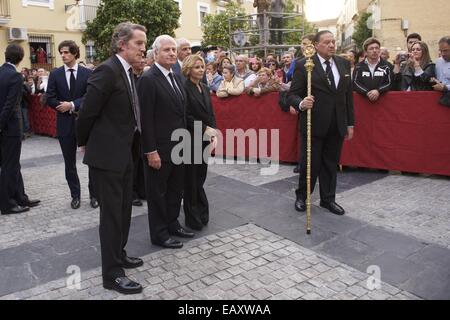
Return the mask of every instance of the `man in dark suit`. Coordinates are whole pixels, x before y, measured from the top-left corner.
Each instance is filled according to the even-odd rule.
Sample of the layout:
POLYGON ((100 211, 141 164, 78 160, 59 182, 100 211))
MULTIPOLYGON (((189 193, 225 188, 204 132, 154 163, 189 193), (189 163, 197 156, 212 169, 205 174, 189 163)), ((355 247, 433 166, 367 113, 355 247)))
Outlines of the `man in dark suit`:
POLYGON ((184 168, 183 164, 172 158, 172 150, 180 141, 171 141, 171 135, 176 129, 186 129, 185 107, 186 101, 185 93, 179 76, 173 73, 172 66, 176 63, 177 55, 177 46, 175 40, 167 35, 158 36, 153 45, 156 63, 139 79, 138 90, 139 100, 142 107, 142 151, 146 158, 148 164, 144 166, 149 217, 150 234, 152 243, 167 248, 181 248, 183 244, 170 236, 177 236, 187 238, 193 237, 194 233, 187 231, 181 227, 178 221, 181 204, 183 188, 184 168))
POLYGON ((191 44, 188 40, 184 38, 181 38, 176 40, 177 48, 177 59, 175 64, 173 64, 172 68, 174 73, 179 76, 182 81, 183 86, 186 79, 182 73, 182 68, 184 59, 190 55, 192 54, 192 49, 191 44))
POLYGON ((0 67, 0 150, 1 158, 0 183, 0 210, 2 215, 22 213, 39 204, 40 200, 30 200, 25 193, 24 188, 23 179, 20 170, 20 161, 22 134, 22 122, 21 105, 23 81, 23 76, 17 72, 16 68, 22 60, 24 55, 23 48, 16 44, 11 44, 6 48, 5 55, 5 61, 7 62, 0 67))
POLYGON ((84 163, 89 166, 93 180, 94 187, 100 208, 100 225, 99 229, 101 246, 103 287, 127 294, 138 293, 142 291, 142 285, 126 277, 123 268, 134 268, 143 265, 143 261, 138 258, 130 258, 124 249, 127 243, 131 219, 133 184, 133 140, 139 137, 140 125, 139 106, 133 74, 132 65, 140 61, 145 51, 146 39, 146 27, 126 22, 118 25, 114 31, 111 46, 113 55, 94 70, 88 81, 87 93, 81 107, 76 125, 78 146, 85 146, 84 163))
MULTIPOLYGON (((73 40, 65 40, 59 44, 58 50, 65 65, 50 72, 47 88, 47 104, 57 111, 57 134, 64 159, 65 165, 65 176, 70 189, 72 199, 71 204, 72 209, 78 209, 80 206, 80 183, 76 166, 76 157, 77 145, 75 133, 75 125, 76 117, 86 92, 88 78, 92 71, 76 63, 80 55, 78 46, 73 40)), ((91 208, 97 208, 98 204, 94 193, 91 178, 88 183, 91 208)))
MULTIPOLYGON (((192 54, 192 48, 191 44, 188 40, 184 38, 181 38, 176 40, 177 46, 177 58, 176 62, 172 67, 173 72, 180 77, 183 87, 187 79, 183 74, 182 72, 183 62, 186 58, 192 54)), ((208 84, 207 80, 206 75, 202 78, 202 83, 208 84)))
POLYGON ((299 187, 296 191, 295 210, 300 211, 305 211, 306 189, 306 114, 305 110, 312 109, 312 144, 311 193, 313 190, 318 176, 320 181, 320 206, 327 209, 334 214, 343 215, 346 211, 335 202, 337 170, 344 138, 351 139, 353 135, 354 117, 352 88, 350 64, 347 60, 335 55, 335 40, 333 34, 328 30, 317 32, 314 41, 317 54, 313 55, 314 67, 312 74, 312 95, 307 97, 307 72, 305 67, 306 58, 297 63, 288 97, 291 105, 298 109, 301 113, 300 119, 301 123, 302 149, 301 168, 299 182, 299 187))

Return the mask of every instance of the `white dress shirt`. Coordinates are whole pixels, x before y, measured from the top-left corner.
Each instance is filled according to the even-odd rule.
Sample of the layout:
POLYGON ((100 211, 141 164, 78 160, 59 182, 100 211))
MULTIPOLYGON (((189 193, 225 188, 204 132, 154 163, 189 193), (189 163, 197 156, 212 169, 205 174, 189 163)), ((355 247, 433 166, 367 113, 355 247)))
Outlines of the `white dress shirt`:
POLYGON ((78 65, 79 64, 76 64, 71 68, 66 65, 64 65, 64 66, 66 81, 68 85, 69 90, 71 89, 70 86, 70 80, 71 72, 68 70, 72 69, 74 70, 73 72, 75 79, 77 79, 78 65))
MULTIPOLYGON (((71 89, 70 86, 70 80, 71 72, 68 70, 72 69, 74 70, 73 72, 75 79, 77 79, 78 65, 77 63, 71 68, 66 65, 64 65, 65 74, 66 80, 69 90, 71 89)), ((75 106, 73 102, 71 101, 70 100, 71 106, 71 113, 75 110, 75 106)))
MULTIPOLYGON (((337 88, 339 84, 340 76, 339 72, 333 58, 330 58, 329 60, 333 74, 336 87, 337 88)), ((327 59, 322 58, 318 53, 318 57, 325 72, 326 72, 327 65, 325 64, 326 60, 327 59)))
POLYGON ((127 76, 129 83, 131 89, 132 85, 130 77, 129 70, 131 67, 131 65, 124 59, 119 55, 117 53, 116 56, 118 58, 122 65, 124 69, 127 76))
POLYGON ((163 74, 170 85, 174 90, 178 90, 178 92, 181 92, 180 87, 179 89, 178 84, 175 79, 174 72, 171 70, 173 69, 168 70, 159 64, 160 63, 155 62, 155 64, 158 68, 163 74), (171 72, 174 78, 175 85, 177 86, 177 89, 173 88, 173 86, 169 76, 169 72, 170 74, 171 72))

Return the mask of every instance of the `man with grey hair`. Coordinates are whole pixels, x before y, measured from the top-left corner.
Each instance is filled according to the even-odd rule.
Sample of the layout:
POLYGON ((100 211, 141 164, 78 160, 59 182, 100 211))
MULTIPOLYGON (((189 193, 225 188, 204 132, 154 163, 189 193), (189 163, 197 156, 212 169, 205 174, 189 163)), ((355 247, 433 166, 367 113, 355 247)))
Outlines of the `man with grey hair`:
POLYGON ((149 49, 146 54, 146 66, 151 67, 154 63, 155 60, 154 55, 153 49, 149 49))
POLYGON ((177 45, 174 39, 167 35, 158 36, 153 45, 155 56, 155 64, 140 79, 138 85, 138 94, 142 109, 141 117, 142 125, 142 153, 145 159, 144 170, 151 243, 166 248, 181 248, 183 243, 171 237, 193 238, 195 234, 181 227, 178 220, 181 204, 184 181, 184 164, 171 156, 173 149, 180 144, 183 138, 173 139, 172 135, 175 131, 186 128, 186 98, 181 79, 178 75, 174 73, 173 67, 177 61, 177 45))
POLYGON ((174 73, 182 77, 183 82, 185 81, 185 77, 183 76, 181 71, 183 63, 183 60, 187 57, 192 54, 192 51, 191 44, 188 40, 184 38, 179 38, 181 39, 177 39, 176 43, 177 47, 177 62, 172 66, 174 73))
POLYGON ((89 166, 100 208, 100 225, 99 229, 101 250, 103 287, 125 294, 133 294, 142 292, 142 286, 138 283, 125 276, 124 268, 135 268, 143 265, 143 261, 138 258, 129 257, 125 251, 130 227, 133 195, 133 142, 140 139, 140 108, 137 96, 132 65, 140 62, 145 54, 145 47, 147 40, 146 27, 128 22, 118 24, 113 33, 111 46, 112 56, 95 69, 88 81, 87 91, 81 107, 76 125, 78 146, 86 148, 83 162, 89 166))
POLYGON ((244 80, 244 86, 246 87, 250 86, 252 82, 256 79, 256 74, 248 68, 248 59, 246 56, 242 55, 238 55, 235 60, 236 70, 236 71, 235 75, 240 78, 244 80))
MULTIPOLYGON (((380 58, 386 61, 389 67, 391 74, 392 74, 394 67, 394 65, 389 61, 390 57, 390 53, 388 49, 385 47, 381 47, 380 50, 380 58)), ((359 62, 355 62, 356 64, 359 62)))

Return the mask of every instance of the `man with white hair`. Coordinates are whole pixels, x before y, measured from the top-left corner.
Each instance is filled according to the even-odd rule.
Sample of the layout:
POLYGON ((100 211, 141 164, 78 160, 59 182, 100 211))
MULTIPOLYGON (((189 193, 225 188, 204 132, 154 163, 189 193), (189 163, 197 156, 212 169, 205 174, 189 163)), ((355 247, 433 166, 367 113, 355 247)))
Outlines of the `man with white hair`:
POLYGON ((187 57, 192 54, 192 51, 191 44, 188 40, 184 38, 181 38, 176 41, 177 51, 177 59, 176 63, 172 66, 174 73, 182 77, 182 79, 184 83, 185 79, 181 71, 183 63, 183 60, 187 57))
POLYGON ((184 165, 172 159, 172 151, 180 142, 181 138, 174 140, 170 139, 174 131, 186 128, 185 108, 186 98, 181 79, 174 71, 173 67, 177 61, 177 44, 173 38, 167 35, 157 37, 152 47, 155 55, 155 64, 140 79, 138 85, 138 94, 141 107, 142 137, 142 153, 146 160, 144 171, 146 183, 146 191, 151 242, 156 245, 166 248, 181 248, 183 243, 171 237, 175 236, 185 238, 194 238, 194 233, 185 230, 178 221, 180 211, 184 181, 184 165))
POLYGON ((244 86, 247 87, 255 80, 257 76, 256 75, 253 71, 249 70, 248 65, 248 59, 247 57, 243 55, 238 55, 235 60, 236 70, 235 75, 240 78, 244 80, 244 86))

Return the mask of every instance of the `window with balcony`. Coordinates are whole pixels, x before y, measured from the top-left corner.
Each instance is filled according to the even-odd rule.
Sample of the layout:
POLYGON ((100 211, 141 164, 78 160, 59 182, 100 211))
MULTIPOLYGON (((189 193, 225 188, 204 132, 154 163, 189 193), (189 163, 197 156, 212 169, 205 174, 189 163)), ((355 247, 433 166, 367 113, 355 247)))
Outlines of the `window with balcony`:
POLYGON ((95 46, 94 41, 90 40, 88 40, 85 46, 86 52, 86 62, 89 63, 94 63, 95 61, 96 54, 95 50, 95 46))
POLYGON ((31 6, 36 6, 47 7, 52 10, 54 10, 54 0, 22 0, 22 6, 26 7, 31 6))
POLYGON ((54 47, 54 39, 53 35, 47 34, 28 34, 28 41, 30 48, 30 57, 31 67, 36 69, 43 68, 50 72, 55 66, 55 57, 53 53, 54 47))
POLYGON ((182 21, 182 0, 174 0, 174 1, 177 5, 180 12, 179 22, 181 25, 182 21))
POLYGON ((11 15, 10 0, 0 0, 0 24, 8 24, 11 19, 11 15))
POLYGON ((199 2, 198 5, 198 16, 199 18, 198 25, 201 26, 206 15, 208 15, 210 12, 210 5, 207 3, 203 3, 199 2))

